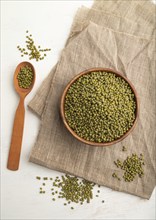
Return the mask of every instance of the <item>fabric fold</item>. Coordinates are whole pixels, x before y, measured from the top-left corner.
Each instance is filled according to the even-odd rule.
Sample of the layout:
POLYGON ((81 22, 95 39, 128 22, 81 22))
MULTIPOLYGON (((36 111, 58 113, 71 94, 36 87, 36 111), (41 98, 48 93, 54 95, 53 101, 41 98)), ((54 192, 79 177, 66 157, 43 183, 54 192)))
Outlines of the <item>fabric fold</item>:
MULTIPOLYGON (((75 75, 85 69, 98 66, 106 66, 111 68, 115 68, 114 59, 114 50, 117 50, 119 55, 124 63, 131 63, 131 65, 135 67, 135 72, 131 71, 130 67, 125 71, 136 88, 139 96, 140 96, 141 87, 148 88, 148 81, 144 78, 146 75, 146 68, 143 66, 139 55, 134 58, 135 54, 140 54, 139 51, 142 51, 141 55, 148 56, 144 47, 153 48, 153 41, 149 41, 144 39, 132 36, 99 26, 91 22, 87 28, 86 28, 64 49, 54 76, 52 86, 48 95, 48 101, 42 117, 42 123, 38 137, 30 157, 30 162, 38 163, 52 169, 55 167, 59 170, 73 174, 117 190, 124 191, 140 196, 144 198, 149 198, 155 186, 155 175, 153 163, 145 148, 153 146, 155 141, 154 136, 152 137, 150 145, 146 146, 146 144, 143 140, 144 133, 141 127, 141 122, 138 122, 137 128, 126 139, 119 143, 110 147, 100 148, 93 147, 83 144, 74 138, 65 128, 61 119, 59 110, 60 106, 60 99, 65 86, 73 77, 75 75), (113 184, 111 179, 112 170, 115 169, 113 162, 116 158, 123 159, 126 155, 119 151, 122 145, 127 145, 131 152, 144 153, 146 165, 145 172, 147 176, 142 179, 136 179, 133 183, 129 184, 125 182, 119 183, 117 182, 113 184), (141 86, 138 80, 135 80, 135 75, 143 80, 141 86), (111 64, 108 58, 108 50, 112 57, 111 64), (102 45, 103 39, 108 38, 107 43, 103 44, 102 45), (135 184, 139 184, 137 191, 135 184), (98 45, 101 45, 100 51, 98 45)), ((147 108, 144 108, 144 98, 140 104, 141 110, 150 113, 151 109, 147 108)), ((149 63, 153 61, 154 54, 152 52, 149 63)), ((140 121, 144 120, 140 113, 140 121)), ((122 65, 118 70, 122 72, 122 65)), ((153 127, 155 125, 153 119, 153 127)), ((154 81, 152 86, 154 86, 154 81)))
POLYGON ((156 137, 154 132, 156 123, 155 120, 156 105, 154 105, 155 95, 155 32, 153 11, 155 7, 152 3, 143 1, 124 1, 118 0, 116 1, 96 1, 91 9, 83 7, 78 10, 72 25, 69 36, 63 49, 58 62, 44 81, 29 104, 30 108, 37 113, 41 120, 41 124, 38 136, 30 155, 30 161, 48 168, 72 174, 111 188, 115 190, 121 191, 149 199, 155 186, 156 169, 155 164, 155 147, 156 137), (125 139, 119 143, 108 147, 94 147, 81 143, 69 133, 63 124, 60 114, 60 102, 61 96, 66 85, 74 76, 84 70, 93 67, 105 67, 115 69, 119 71, 131 80, 137 91, 140 102, 140 113, 138 122, 134 131, 125 139), (123 160, 128 156, 120 150, 123 145, 127 146, 129 155, 134 152, 138 154, 143 153, 145 158, 145 176, 142 178, 136 178, 133 182, 129 183, 112 179, 112 172, 116 171, 120 176, 123 173, 115 167, 113 161, 117 159, 123 160))

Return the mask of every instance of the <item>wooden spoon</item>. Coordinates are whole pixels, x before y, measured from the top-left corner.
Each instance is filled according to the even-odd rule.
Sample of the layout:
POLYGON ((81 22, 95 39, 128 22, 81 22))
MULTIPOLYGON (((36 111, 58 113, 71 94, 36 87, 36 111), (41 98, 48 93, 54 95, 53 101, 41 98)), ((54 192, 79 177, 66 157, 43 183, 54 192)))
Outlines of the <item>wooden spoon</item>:
POLYGON ((22 142, 23 133, 24 123, 25 112, 24 101, 25 97, 29 94, 32 89, 34 85, 35 79, 35 70, 32 64, 28 62, 21 62, 16 68, 14 75, 14 85, 15 89, 19 95, 20 97, 20 101, 15 114, 13 129, 12 134, 10 149, 8 159, 7 168, 11 170, 18 170, 19 166, 20 157, 22 142), (30 87, 26 89, 22 88, 19 87, 18 83, 17 76, 20 71, 21 66, 22 67, 25 67, 26 65, 30 67, 31 67, 32 70, 34 75, 32 83, 30 87))

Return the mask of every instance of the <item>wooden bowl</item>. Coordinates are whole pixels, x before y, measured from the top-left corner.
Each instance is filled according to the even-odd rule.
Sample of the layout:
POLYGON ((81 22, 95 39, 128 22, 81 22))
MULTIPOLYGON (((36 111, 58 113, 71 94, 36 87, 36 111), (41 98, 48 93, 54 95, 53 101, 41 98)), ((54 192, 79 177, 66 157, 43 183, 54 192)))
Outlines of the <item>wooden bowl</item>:
POLYGON ((84 143, 87 144, 95 146, 107 146, 115 144, 119 142, 125 138, 131 133, 135 126, 137 122, 138 118, 139 107, 139 103, 137 93, 134 87, 130 81, 120 73, 117 71, 112 69, 106 68, 92 68, 84 71, 75 76, 67 85, 64 90, 61 99, 60 110, 62 119, 65 126, 68 130, 75 138, 84 143), (136 113, 135 111, 136 116, 133 125, 124 135, 117 139, 113 141, 109 142, 99 143, 86 140, 78 136, 69 126, 67 121, 65 117, 64 105, 66 94, 70 86, 80 77, 86 74, 88 74, 92 72, 99 72, 97 71, 101 71, 113 73, 122 78, 128 83, 132 90, 135 96, 136 106, 136 113))

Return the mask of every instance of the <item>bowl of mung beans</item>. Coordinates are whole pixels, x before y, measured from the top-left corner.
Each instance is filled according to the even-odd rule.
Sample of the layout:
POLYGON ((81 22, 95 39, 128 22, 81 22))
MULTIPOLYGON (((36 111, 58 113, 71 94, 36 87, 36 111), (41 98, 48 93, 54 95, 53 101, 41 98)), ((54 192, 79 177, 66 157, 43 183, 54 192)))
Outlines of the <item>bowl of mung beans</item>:
POLYGON ((126 78, 123 74, 115 70, 110 69, 106 68, 92 68, 82 72, 77 75, 68 83, 63 92, 61 99, 60 110, 62 119, 65 126, 68 130, 75 138, 84 143, 95 146, 107 146, 112 145, 119 142, 128 136, 132 131, 137 123, 139 108, 138 98, 137 93, 135 89, 130 80, 126 78))

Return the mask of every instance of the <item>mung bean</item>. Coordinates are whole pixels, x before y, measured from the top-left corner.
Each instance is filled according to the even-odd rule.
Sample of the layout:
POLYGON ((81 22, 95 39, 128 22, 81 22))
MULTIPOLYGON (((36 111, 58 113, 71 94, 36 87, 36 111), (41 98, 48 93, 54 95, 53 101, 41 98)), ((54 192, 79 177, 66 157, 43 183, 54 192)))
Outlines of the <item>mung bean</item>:
MULTIPOLYGON (((41 52, 48 51, 52 50, 50 48, 44 49, 38 49, 40 50, 36 49, 41 47, 39 45, 38 48, 35 44, 31 34, 28 36, 26 36, 26 40, 27 39, 25 43, 26 43, 26 48, 22 48, 18 45, 17 47, 18 49, 21 53, 21 57, 25 56, 23 55, 28 55, 30 60, 33 59, 35 59, 37 61, 42 60, 44 59, 46 55, 45 52, 42 56, 41 52)), ((30 32, 27 29, 26 33, 30 32)))
POLYGON ((87 140, 99 143, 113 141, 119 138, 125 134, 132 126, 134 122, 135 118, 136 106, 136 102, 134 94, 131 88, 127 82, 122 78, 117 76, 113 73, 105 72, 91 72, 93 73, 86 74, 78 78, 69 88, 66 94, 65 99, 64 107, 65 111, 65 117, 70 128, 80 137, 87 140))
MULTIPOLYGON (((138 178, 139 176, 140 178, 144 176, 144 172, 143 167, 145 164, 143 154, 140 154, 140 158, 136 153, 132 153, 132 155, 131 156, 127 156, 127 158, 122 162, 119 160, 118 160, 115 162, 114 162, 117 167, 123 170, 124 170, 123 179, 127 182, 132 182, 138 174, 138 178)), ((112 177, 116 177, 118 176, 114 173, 113 173, 112 177)), ((119 177, 118 179, 120 179, 119 177)))
MULTIPOLYGON (((52 182, 50 181, 54 187, 49 189, 51 189, 52 200, 54 201, 57 199, 55 198, 61 199, 65 199, 66 201, 64 204, 65 206, 70 204, 73 203, 78 203, 81 205, 85 203, 83 202, 89 203, 93 198, 93 189, 96 184, 91 182, 84 179, 82 179, 82 180, 75 176, 70 176, 72 175, 65 174, 60 177, 58 176, 55 177, 52 182), (53 197, 56 196, 56 198, 53 197)), ((46 191, 43 190, 41 186, 39 192, 40 194, 44 194, 46 191)), ((50 180, 50 178, 46 177, 41 178, 45 180, 50 180)), ((100 190, 97 190, 98 194, 100 193, 100 190)), ((36 178, 41 179, 40 177, 36 177, 36 178)), ((45 185, 45 183, 42 183, 42 185, 45 185)), ((100 195, 96 195, 97 198, 100 195)), ((100 185, 97 186, 100 187, 100 185)))
POLYGON ((26 66, 20 68, 20 70, 17 76, 18 84, 20 88, 28 89, 31 85, 33 81, 34 76, 32 68, 30 66, 26 65, 26 66))

